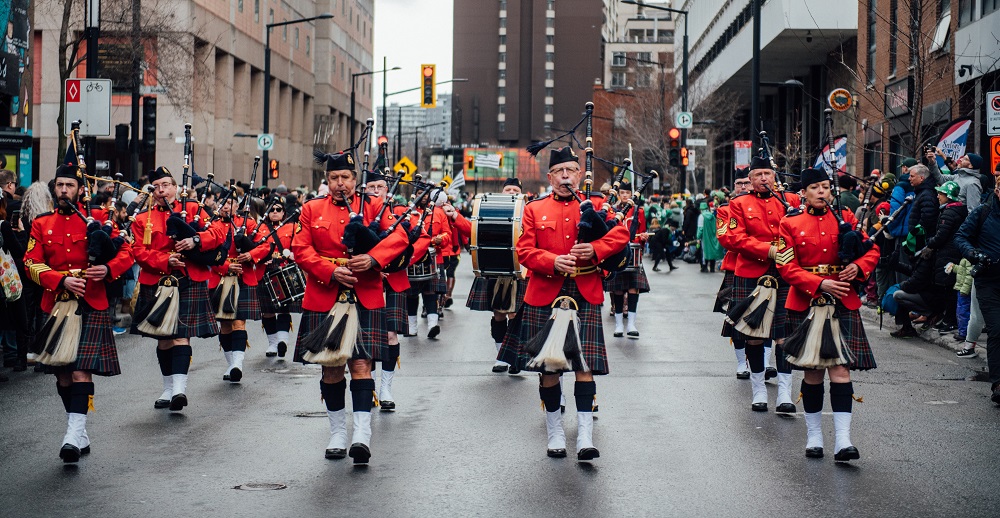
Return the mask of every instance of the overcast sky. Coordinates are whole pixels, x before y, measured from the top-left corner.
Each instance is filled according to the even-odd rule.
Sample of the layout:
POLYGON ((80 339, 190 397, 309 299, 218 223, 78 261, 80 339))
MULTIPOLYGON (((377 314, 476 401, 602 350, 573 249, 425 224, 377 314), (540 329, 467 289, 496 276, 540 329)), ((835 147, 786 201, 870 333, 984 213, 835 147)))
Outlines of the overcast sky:
MULTIPOLYGON (((386 77, 388 93, 419 87, 420 64, 436 64, 437 81, 452 79, 452 52, 453 2, 449 0, 375 0, 374 27, 374 70, 382 70, 383 56, 388 59, 388 68, 399 66, 401 70, 388 72, 386 77)), ((418 91, 389 97, 386 103, 412 104, 420 102, 418 91)), ((382 78, 376 74, 373 91, 373 105, 377 111, 382 102, 382 78)), ((451 84, 438 86, 438 94, 451 92, 451 84)))

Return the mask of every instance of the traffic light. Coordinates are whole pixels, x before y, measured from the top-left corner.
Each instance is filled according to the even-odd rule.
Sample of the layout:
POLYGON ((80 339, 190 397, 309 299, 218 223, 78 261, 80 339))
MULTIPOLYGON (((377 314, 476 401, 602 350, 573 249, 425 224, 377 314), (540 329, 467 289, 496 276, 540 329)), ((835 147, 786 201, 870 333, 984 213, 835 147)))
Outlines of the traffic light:
POLYGON ((279 162, 275 159, 270 159, 268 166, 269 174, 269 178, 274 180, 279 179, 279 162))
POLYGON ((681 160, 681 164, 683 167, 687 167, 689 165, 689 161, 688 150, 686 147, 682 147, 680 151, 681 160))
POLYGON ((432 108, 436 107, 436 103, 435 86, 436 82, 435 75, 435 65, 431 64, 425 64, 421 66, 421 108, 432 108))
POLYGON ((146 153, 155 153, 156 147, 156 107, 157 99, 154 97, 143 97, 142 130, 142 150, 146 153))
POLYGON ((129 124, 117 124, 115 127, 115 142, 116 152, 120 154, 127 154, 129 151, 129 124))
POLYGON ((465 171, 472 171, 475 166, 475 158, 473 154, 468 154, 465 158, 465 171))
MULTIPOLYGON (((669 165, 675 167, 679 167, 682 165, 681 160, 681 148, 680 139, 681 133, 678 128, 671 128, 668 132, 668 149, 669 165)), ((685 152, 685 166, 686 164, 686 150, 685 152)))

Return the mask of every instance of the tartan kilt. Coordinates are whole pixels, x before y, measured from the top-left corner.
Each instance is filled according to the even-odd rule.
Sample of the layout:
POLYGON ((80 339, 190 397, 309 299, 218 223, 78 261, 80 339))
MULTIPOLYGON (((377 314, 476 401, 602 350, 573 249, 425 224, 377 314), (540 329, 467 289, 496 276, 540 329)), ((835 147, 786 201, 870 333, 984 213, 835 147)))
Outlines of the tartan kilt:
MULTIPOLYGON (((120 366, 112 328, 111 308, 104 310, 96 310, 89 307, 84 301, 80 300, 80 304, 83 309, 82 316, 82 327, 76 359, 73 363, 60 367, 45 366, 45 372, 53 374, 62 372, 87 371, 93 374, 103 376, 113 376, 121 374, 120 366)), ((43 314, 46 319, 50 316, 43 314)))
POLYGON ((236 314, 234 320, 248 321, 249 320, 261 320, 261 307, 258 295, 258 286, 252 286, 245 284, 241 278, 238 282, 240 291, 236 314))
MULTIPOLYGON (((770 275, 778 280, 778 291, 774 317, 770 334, 770 338, 775 340, 787 337, 786 312, 785 305, 790 287, 788 283, 781 277, 776 268, 773 264, 764 275, 770 275)), ((737 302, 750 296, 756 288, 758 278, 747 278, 734 275, 733 280, 732 301, 737 302)), ((745 340, 760 340, 760 338, 748 337, 734 330, 731 324, 725 321, 721 335, 727 337, 739 338, 745 340)))
MULTIPOLYGON (((580 321, 580 337, 583 356, 594 375, 604 375, 609 373, 608 357, 605 345, 601 311, 602 305, 589 303, 581 294, 575 282, 565 282, 558 296, 571 296, 579 305, 578 317, 580 321)), ((522 346, 540 331, 550 317, 553 309, 549 306, 535 306, 522 303, 515 317, 511 320, 497 359, 516 366, 521 369, 538 371, 538 369, 528 369, 527 364, 532 358, 522 351, 522 346)))
MULTIPOLYGON (((266 288, 263 284, 267 282, 267 275, 258 283, 257 290, 257 296, 262 314, 276 314, 301 313, 301 297, 297 301, 284 304, 280 306, 276 306, 272 300, 266 288)), ((272 264, 268 266, 267 273, 271 273, 280 267, 272 264)))
MULTIPOLYGON (((838 319, 841 327, 841 336, 844 344, 851 352, 856 360, 846 366, 851 370, 869 370, 877 368, 872 349, 867 338, 863 323, 858 310, 848 310, 838 301, 836 312, 840 315, 838 319)), ((787 313, 787 329, 792 332, 806 321, 808 311, 789 311, 787 313)), ((789 364, 794 370, 807 370, 793 364, 789 364)))
MULTIPOLYGON (((476 277, 474 281, 467 300, 466 306, 473 311, 485 311, 492 312, 492 296, 494 287, 498 278, 496 277, 476 277)), ((527 279, 517 279, 516 306, 518 308, 522 305, 528 281, 527 279)))
MULTIPOLYGON (((723 307, 722 304, 730 304, 732 300, 732 291, 729 292, 728 300, 722 300, 722 291, 728 287, 733 288, 734 273, 730 271, 724 271, 724 278, 717 294, 715 305, 716 308, 723 307)), ((722 332, 722 336, 731 338, 733 329, 731 325, 724 321, 724 324, 722 332)))
POLYGON ((161 340, 194 337, 207 338, 219 335, 220 327, 214 316, 215 312, 210 303, 207 281, 193 282, 187 277, 181 277, 179 292, 181 296, 179 310, 180 320, 176 334, 171 337, 158 337, 144 334, 137 330, 137 326, 146 316, 155 302, 156 285, 149 285, 141 284, 134 317, 130 332, 136 334, 161 340))
POLYGON ((638 270, 629 272, 625 271, 617 272, 612 274, 603 280, 603 287, 605 292, 625 292, 631 289, 636 289, 640 293, 646 293, 650 291, 649 282, 643 267, 638 270))
POLYGON ((444 267, 438 267, 437 273, 433 279, 425 281, 417 281, 419 282, 410 281, 411 287, 405 292, 409 295, 430 294, 447 294, 447 280, 445 276, 445 271, 444 267))
MULTIPOLYGON (((352 356, 351 360, 361 359, 372 360, 379 360, 384 357, 389 357, 385 312, 382 308, 371 310, 364 308, 359 301, 356 305, 359 318, 359 328, 357 349, 352 356)), ((319 326, 328 315, 328 312, 322 312, 303 310, 298 332, 294 357, 294 361, 306 364, 310 363, 302 359, 307 350, 301 345, 306 336, 319 326)))
POLYGON ((384 282, 386 305, 384 309, 386 326, 386 331, 404 334, 408 332, 408 323, 406 301, 406 292, 397 292, 386 282, 384 282))

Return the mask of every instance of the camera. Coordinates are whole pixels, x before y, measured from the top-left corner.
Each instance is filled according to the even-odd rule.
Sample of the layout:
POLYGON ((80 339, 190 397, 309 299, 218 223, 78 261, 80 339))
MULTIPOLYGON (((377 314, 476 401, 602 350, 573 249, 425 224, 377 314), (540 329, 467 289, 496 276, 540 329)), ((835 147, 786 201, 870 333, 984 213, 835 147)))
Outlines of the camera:
POLYGON ((993 265, 993 260, 981 251, 977 250, 973 254, 971 258, 973 264, 968 273, 974 278, 984 271, 989 271, 993 265))

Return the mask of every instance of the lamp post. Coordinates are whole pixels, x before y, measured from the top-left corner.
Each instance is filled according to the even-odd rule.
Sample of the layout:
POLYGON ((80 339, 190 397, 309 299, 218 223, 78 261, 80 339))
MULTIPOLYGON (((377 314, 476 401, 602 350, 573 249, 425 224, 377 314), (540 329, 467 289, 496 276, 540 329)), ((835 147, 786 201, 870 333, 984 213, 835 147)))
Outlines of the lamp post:
MULTIPOLYGON (((265 135, 270 132, 269 121, 270 123, 270 105, 271 59, 270 38, 271 28, 324 19, 332 19, 335 15, 328 13, 324 13, 316 16, 270 23, 265 25, 264 80, 263 119, 263 126, 262 131, 265 135)), ((263 164, 269 164, 269 150, 264 150, 262 154, 263 164)), ((268 174, 264 174, 262 184, 265 188, 268 183, 268 174)))
MULTIPOLYGON (((101 4, 100 0, 88 0, 87 7, 85 25, 86 51, 86 74, 89 79, 96 79, 99 75, 99 64, 98 59, 99 53, 100 19, 101 4)), ((91 175, 97 175, 96 164, 96 150, 97 140, 96 136, 85 136, 84 143, 85 161, 91 175)))
POLYGON ((373 71, 360 72, 351 74, 350 114, 350 145, 353 146, 355 142, 355 109, 356 99, 355 90, 357 77, 378 74, 393 70, 398 70, 401 68, 397 66, 390 69, 385 69, 373 71))

